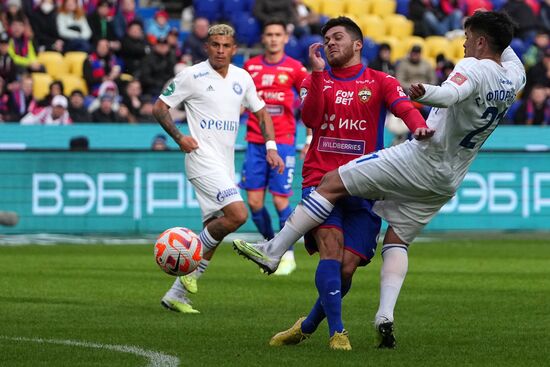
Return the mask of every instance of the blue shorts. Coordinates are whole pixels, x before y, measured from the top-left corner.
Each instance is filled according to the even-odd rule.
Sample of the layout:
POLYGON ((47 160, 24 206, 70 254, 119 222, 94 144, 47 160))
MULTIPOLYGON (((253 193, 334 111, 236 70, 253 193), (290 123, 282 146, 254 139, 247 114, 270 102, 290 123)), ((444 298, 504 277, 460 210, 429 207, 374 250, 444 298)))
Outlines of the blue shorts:
MULTIPOLYGON (((343 232, 344 240, 344 249, 353 253, 361 258, 359 266, 366 266, 374 256, 377 245, 377 240, 381 227, 381 219, 372 211, 372 207, 375 201, 351 196, 339 200, 336 204, 332 212, 323 224, 309 232, 304 236, 306 249, 311 254, 318 251, 317 245, 312 233, 318 228, 335 228, 343 232)), ((302 190, 302 198, 307 197, 316 187, 309 187, 302 190)))
POLYGON ((285 164, 285 168, 283 173, 279 174, 276 169, 272 169, 266 160, 266 149, 264 144, 248 143, 245 159, 243 165, 241 179, 239 187, 248 191, 258 191, 267 189, 274 195, 288 197, 292 196, 292 184, 294 176, 296 158, 295 157, 296 149, 294 145, 277 144, 278 153, 285 164))

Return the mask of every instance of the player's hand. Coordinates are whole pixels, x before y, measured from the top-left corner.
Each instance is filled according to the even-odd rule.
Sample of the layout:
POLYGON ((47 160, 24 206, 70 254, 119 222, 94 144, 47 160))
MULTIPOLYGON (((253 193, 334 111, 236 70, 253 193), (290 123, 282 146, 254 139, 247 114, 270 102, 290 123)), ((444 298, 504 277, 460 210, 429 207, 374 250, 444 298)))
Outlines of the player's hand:
POLYGON ((417 84, 412 84, 409 89, 409 94, 410 98, 415 100, 423 96, 426 92, 424 86, 420 83, 417 84))
POLYGON ((198 149, 198 144, 197 142, 192 136, 184 135, 177 142, 180 148, 180 150, 186 153, 189 153, 197 149, 198 149))
POLYGON ((278 168, 277 173, 282 174, 284 170, 285 166, 283 161, 276 150, 270 149, 267 150, 266 159, 267 163, 269 164, 271 168, 278 168))
POLYGON ((427 128, 421 127, 423 128, 417 128, 414 133, 413 136, 415 139, 420 141, 425 140, 430 138, 434 135, 435 131, 434 129, 429 128, 425 127, 427 128))
POLYGON ((310 64, 311 66, 313 71, 323 71, 325 68, 325 62, 321 55, 321 51, 319 50, 324 46, 320 43, 313 43, 309 48, 309 56, 310 64))
POLYGON ((310 147, 310 144, 305 143, 300 153, 300 159, 304 159, 310 147))

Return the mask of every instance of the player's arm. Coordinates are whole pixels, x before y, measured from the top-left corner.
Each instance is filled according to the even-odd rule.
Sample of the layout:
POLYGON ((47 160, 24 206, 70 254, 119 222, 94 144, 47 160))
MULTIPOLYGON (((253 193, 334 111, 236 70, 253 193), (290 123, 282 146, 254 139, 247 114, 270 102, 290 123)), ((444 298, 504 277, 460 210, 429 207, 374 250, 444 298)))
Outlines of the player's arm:
POLYGON ((268 163, 273 168, 278 168, 278 172, 281 173, 284 171, 284 163, 279 155, 278 155, 273 122, 265 106, 257 111, 252 113, 257 117, 262 134, 266 143, 266 159, 268 163))
POLYGON ((314 43, 309 48, 309 56, 312 67, 311 77, 305 79, 300 92, 300 95, 302 99, 302 120, 307 127, 313 128, 321 123, 324 110, 323 85, 324 81, 323 72, 325 67, 325 63, 320 54, 320 48, 323 46, 319 43, 314 43))
POLYGON ((304 159, 309 149, 312 142, 313 136, 312 129, 310 128, 306 128, 306 137, 304 145, 300 153, 300 158, 303 159, 304 159))
POLYGON ((172 138, 179 146, 182 151, 189 153, 198 148, 198 144, 193 137, 182 134, 173 121, 171 116, 169 112, 169 106, 163 101, 159 98, 155 103, 153 109, 153 115, 162 127, 172 138))

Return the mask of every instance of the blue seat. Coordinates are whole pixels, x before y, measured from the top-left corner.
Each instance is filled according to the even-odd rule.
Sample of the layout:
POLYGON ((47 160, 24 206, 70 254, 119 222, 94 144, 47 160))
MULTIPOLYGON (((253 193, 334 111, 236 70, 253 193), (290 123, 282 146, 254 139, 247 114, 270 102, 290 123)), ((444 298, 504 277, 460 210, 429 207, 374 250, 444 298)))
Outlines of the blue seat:
POLYGON ((367 37, 365 37, 363 41, 362 56, 362 57, 367 59, 369 62, 373 60, 377 57, 379 49, 379 45, 371 39, 367 37))
POLYGON ((207 18, 210 22, 214 22, 221 19, 222 13, 221 14, 223 0, 193 0, 193 4, 195 12, 195 17, 202 17, 207 18))
POLYGON ((519 38, 513 38, 510 45, 511 47, 519 58, 521 59, 527 48, 527 47, 523 40, 519 38))
POLYGON ((500 10, 507 2, 509 0, 491 0, 491 2, 493 5, 493 10, 496 11, 500 10))
POLYGON ((293 36, 290 36, 289 41, 285 46, 285 53, 291 57, 300 61, 303 62, 303 55, 301 46, 297 38, 293 36))
MULTIPOLYGON (((408 17, 409 11, 409 4, 410 0, 397 0, 396 9, 396 13, 399 14, 403 15, 407 17, 408 17)), ((507 0, 502 0, 505 1, 507 0)))
POLYGON ((246 17, 233 18, 233 24, 235 28, 237 41, 239 43, 244 44, 249 47, 252 46, 260 41, 261 29, 260 25, 257 19, 251 16, 246 17))
POLYGON ((242 12, 246 12, 250 11, 248 1, 246 0, 226 0, 221 3, 223 4, 222 9, 223 18, 226 19, 231 19, 233 14, 237 12, 241 13, 242 12))
POLYGON ((136 9, 136 13, 138 14, 140 18, 146 21, 153 18, 155 13, 160 9, 157 7, 141 7, 136 9))
POLYGON ((169 23, 171 29, 174 28, 180 31, 181 27, 181 19, 169 19, 168 21, 168 25, 169 23))
MULTIPOLYGON (((315 43, 319 43, 323 44, 323 38, 321 35, 317 35, 311 34, 313 35, 306 35, 300 38, 299 41, 300 47, 302 51, 302 57, 305 62, 305 63, 309 63, 309 48, 311 44, 315 43)), ((324 55, 324 53, 322 49, 320 54, 324 55)))

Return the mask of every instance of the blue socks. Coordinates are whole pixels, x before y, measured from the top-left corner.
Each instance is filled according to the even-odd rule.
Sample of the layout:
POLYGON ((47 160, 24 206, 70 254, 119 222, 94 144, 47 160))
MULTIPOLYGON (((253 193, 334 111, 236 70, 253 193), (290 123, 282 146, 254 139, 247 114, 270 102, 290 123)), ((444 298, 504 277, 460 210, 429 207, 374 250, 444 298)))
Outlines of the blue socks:
POLYGON ((268 240, 274 238, 274 233, 271 221, 271 218, 268 211, 265 207, 263 207, 256 212, 252 212, 252 219, 262 236, 268 240))
MULTIPOLYGON (((280 211, 276 211, 278 212, 279 220, 279 225, 281 229, 283 228, 288 218, 292 213, 292 208, 289 206, 286 207, 286 208, 280 211)), ((294 247, 294 245, 293 245, 287 250, 289 251, 293 251, 294 247)))

